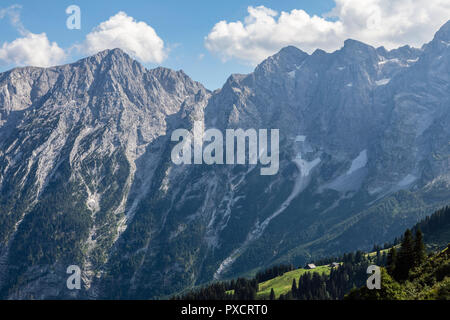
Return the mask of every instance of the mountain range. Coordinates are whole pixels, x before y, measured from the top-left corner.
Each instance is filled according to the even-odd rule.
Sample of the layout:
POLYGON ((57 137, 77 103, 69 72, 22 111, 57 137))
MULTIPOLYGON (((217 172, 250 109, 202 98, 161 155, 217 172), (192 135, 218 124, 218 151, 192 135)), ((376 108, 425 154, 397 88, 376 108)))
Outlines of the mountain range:
POLYGON ((419 49, 407 46, 388 51, 384 47, 376 48, 355 40, 347 40, 340 50, 330 53, 318 49, 310 55, 294 47, 287 47, 264 61, 251 74, 231 76, 220 90, 210 91, 183 72, 160 68, 149 70, 119 49, 107 50, 72 64, 48 68, 23 67, 0 73, 0 297, 6 299, 82 298, 87 299, 156 299, 213 280, 225 279, 247 274, 274 264, 287 263, 301 265, 309 260, 359 249, 368 250, 373 244, 389 241, 405 229, 450 201, 450 20, 436 34, 433 40, 419 49), (276 176, 260 176, 259 165, 175 165, 171 160, 171 132, 180 128, 191 130, 198 120, 207 128, 280 129, 280 169, 276 176), (68 265, 79 265, 82 271, 82 290, 69 290, 66 286, 68 265))

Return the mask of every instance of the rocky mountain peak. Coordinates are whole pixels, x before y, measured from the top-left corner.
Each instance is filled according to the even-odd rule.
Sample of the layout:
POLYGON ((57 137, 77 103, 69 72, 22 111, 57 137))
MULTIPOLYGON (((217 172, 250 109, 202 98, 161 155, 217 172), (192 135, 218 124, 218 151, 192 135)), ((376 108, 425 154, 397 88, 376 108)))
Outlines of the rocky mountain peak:
POLYGON ((119 67, 120 66, 130 66, 134 64, 140 64, 132 58, 125 52, 121 49, 117 48, 115 49, 107 49, 99 52, 93 55, 82 59, 75 63, 70 65, 87 65, 94 68, 101 65, 103 69, 109 68, 113 66, 119 67))
POLYGON ((357 57, 361 59, 368 57, 366 56, 371 56, 375 57, 376 55, 376 49, 373 47, 360 41, 352 39, 349 39, 345 40, 343 48, 342 47, 341 52, 345 55, 353 57, 357 57))
POLYGON ((380 47, 376 49, 376 50, 379 55, 388 59, 392 59, 396 58, 403 59, 416 59, 422 53, 422 49, 414 48, 408 45, 406 45, 399 48, 387 51, 384 47, 380 47))
POLYGON ((435 35, 435 39, 445 41, 450 41, 450 20, 445 24, 443 25, 435 35))
POLYGON ((348 39, 344 41, 344 49, 349 50, 368 50, 373 49, 373 47, 362 42, 354 39, 348 39))
POLYGON ((277 72, 287 72, 291 71, 297 67, 308 57, 307 53, 293 46, 289 46, 280 50, 279 52, 265 60, 255 69, 255 74, 261 74, 277 72))
POLYGON ((308 55, 307 53, 294 46, 289 46, 282 48, 278 53, 277 55, 284 58, 291 58, 293 57, 299 59, 303 58, 308 55))

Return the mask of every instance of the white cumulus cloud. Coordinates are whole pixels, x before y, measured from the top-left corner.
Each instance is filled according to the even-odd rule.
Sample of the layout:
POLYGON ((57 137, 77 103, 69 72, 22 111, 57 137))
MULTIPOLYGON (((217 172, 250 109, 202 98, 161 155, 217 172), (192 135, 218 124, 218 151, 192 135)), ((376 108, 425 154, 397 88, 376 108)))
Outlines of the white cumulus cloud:
POLYGON ((279 13, 263 6, 248 8, 248 16, 242 21, 229 22, 221 21, 216 24, 205 39, 205 45, 208 50, 218 55, 224 61, 234 58, 252 64, 258 63, 287 45, 293 45, 310 53, 318 48, 328 51, 339 49, 347 37, 362 41, 375 46, 384 46, 389 49, 408 44, 414 46, 420 46, 424 43, 430 41, 434 33, 446 22, 450 19, 450 1, 442 0, 335 0, 336 6, 332 11, 322 16, 310 15, 303 10, 294 9, 290 12, 283 12, 279 13))
POLYGON ((0 9, 0 19, 7 17, 9 17, 11 24, 15 27, 22 37, 16 39, 11 42, 3 42, 0 46, 0 63, 6 65, 17 65, 21 66, 25 65, 29 65, 41 67, 47 67, 61 63, 66 57, 64 50, 60 48, 56 42, 50 42, 45 33, 35 34, 27 30, 22 24, 20 18, 20 12, 21 6, 14 5, 4 9, 0 9))
POLYGON ((81 50, 88 54, 94 54, 100 51, 108 49, 120 48, 141 61, 147 63, 160 63, 167 57, 167 51, 164 46, 164 41, 160 38, 152 27, 142 21, 138 22, 132 17, 123 12, 119 12, 108 20, 103 22, 88 34, 84 42, 81 46, 81 50))
POLYGON ((5 64, 24 65, 28 65, 40 67, 46 67, 56 65, 64 61, 66 55, 63 49, 60 48, 57 43, 49 41, 45 33, 35 34, 28 32, 24 37, 16 39, 9 43, 5 41, 0 48, 0 60, 5 64))

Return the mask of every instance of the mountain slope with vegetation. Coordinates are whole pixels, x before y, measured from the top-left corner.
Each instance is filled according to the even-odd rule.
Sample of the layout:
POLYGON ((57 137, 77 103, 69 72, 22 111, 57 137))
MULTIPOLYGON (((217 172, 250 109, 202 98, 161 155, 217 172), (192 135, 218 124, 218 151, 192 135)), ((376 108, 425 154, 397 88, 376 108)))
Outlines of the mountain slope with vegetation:
POLYGON ((314 269, 308 270, 309 269, 300 268, 286 273, 278 277, 259 283, 258 290, 256 297, 259 299, 269 299, 272 289, 274 293, 277 298, 290 292, 291 290, 293 281, 298 279, 302 276, 308 273, 317 273, 323 275, 330 275, 331 267, 327 265, 322 266, 318 266, 314 269))
POLYGON ((381 290, 369 290, 366 286, 359 289, 354 289, 344 298, 350 300, 450 300, 450 245, 438 254, 428 257, 424 262, 417 266, 411 268, 406 276, 399 278, 395 273, 389 272, 389 265, 386 269, 382 267, 381 280, 381 290))
POLYGON ((365 253, 360 251, 346 254, 340 257, 330 257, 316 261, 317 268, 310 270, 302 268, 294 269, 290 266, 276 266, 258 273, 255 278, 251 280, 239 279, 235 281, 214 284, 210 286, 192 291, 178 298, 199 300, 234 299, 262 300, 267 299, 329 300, 342 299, 385 299, 389 300, 432 299, 450 299, 450 248, 445 248, 442 252, 443 244, 450 242, 448 235, 450 230, 450 207, 445 207, 419 222, 411 230, 407 229, 401 237, 394 239, 392 244, 387 243, 382 247, 375 244, 373 252, 365 253), (381 266, 382 276, 382 290, 369 290, 365 285, 368 277, 367 267, 373 264, 381 266), (332 268, 329 264, 339 260, 339 265, 332 268), (226 294, 220 294, 220 288, 224 289, 226 294))

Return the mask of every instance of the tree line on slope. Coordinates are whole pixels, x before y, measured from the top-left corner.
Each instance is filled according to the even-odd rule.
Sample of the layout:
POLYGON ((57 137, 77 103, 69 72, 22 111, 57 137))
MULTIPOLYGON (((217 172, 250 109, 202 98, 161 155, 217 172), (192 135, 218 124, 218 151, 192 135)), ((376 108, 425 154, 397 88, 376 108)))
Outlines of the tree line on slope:
MULTIPOLYGON (((436 254, 431 254, 419 264, 416 259, 406 255, 398 259, 396 263, 392 262, 387 268, 381 268, 381 290, 370 290, 365 286, 358 289, 353 289, 345 297, 345 299, 352 300, 450 300, 450 243, 445 250, 436 254), (406 275, 406 269, 399 269, 399 265, 405 265, 402 259, 409 260, 410 264, 406 275)), ((408 243, 403 247, 403 242, 400 251, 405 253, 408 249, 408 243)))
MULTIPOLYGON (((342 299, 350 292, 357 292, 357 288, 365 285, 368 276, 367 267, 372 264, 383 267, 383 274, 394 282, 404 282, 414 269, 416 270, 427 261, 427 256, 422 229, 429 235, 450 225, 450 207, 445 207, 420 222, 410 230, 406 230, 403 236, 395 239, 392 244, 387 243, 382 246, 374 245, 374 254, 369 255, 361 251, 357 251, 353 253, 347 253, 339 257, 327 258, 315 261, 315 265, 324 265, 337 261, 341 262, 340 267, 331 269, 329 276, 315 272, 308 272, 293 280, 291 290, 286 294, 279 295, 280 300, 296 299, 301 300, 331 300, 342 299), (388 252, 382 249, 392 248, 388 252)), ((294 270, 293 265, 281 265, 272 267, 259 273, 251 280, 241 278, 236 280, 215 283, 203 288, 190 291, 183 295, 174 297, 174 299, 189 300, 253 300, 257 298, 258 284, 282 275, 287 272, 294 270)), ((269 297, 261 297, 274 300, 277 296, 273 287, 269 297)))

